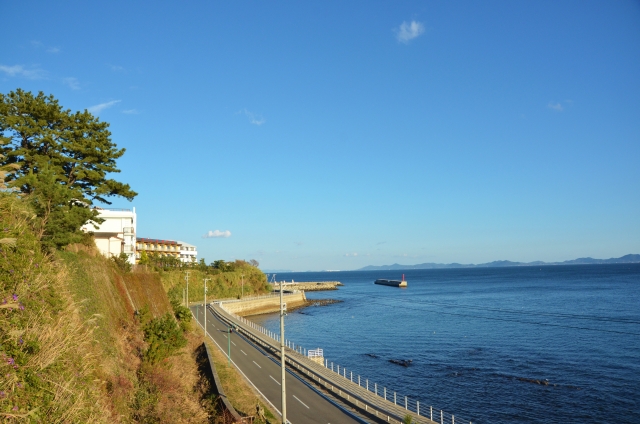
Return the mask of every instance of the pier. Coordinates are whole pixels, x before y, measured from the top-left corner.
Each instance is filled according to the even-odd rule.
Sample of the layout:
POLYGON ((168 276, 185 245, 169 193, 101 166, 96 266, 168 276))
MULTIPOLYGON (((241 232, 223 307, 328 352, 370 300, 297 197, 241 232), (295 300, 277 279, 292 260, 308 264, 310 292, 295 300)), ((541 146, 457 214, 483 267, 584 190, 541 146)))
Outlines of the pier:
POLYGON ((337 281, 310 282, 294 282, 293 280, 290 282, 280 282, 272 283, 274 289, 279 288, 282 283, 285 291, 293 290, 314 291, 322 291, 337 290, 339 286, 343 286, 343 284, 337 281))

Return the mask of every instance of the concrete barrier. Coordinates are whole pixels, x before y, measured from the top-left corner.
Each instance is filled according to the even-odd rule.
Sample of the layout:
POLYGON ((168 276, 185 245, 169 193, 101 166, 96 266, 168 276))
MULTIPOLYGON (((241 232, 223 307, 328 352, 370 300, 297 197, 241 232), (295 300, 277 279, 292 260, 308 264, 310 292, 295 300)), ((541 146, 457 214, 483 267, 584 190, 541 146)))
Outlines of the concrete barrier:
MULTIPOLYGON (((247 316, 275 312, 279 311, 280 305, 280 297, 278 296, 271 295, 262 297, 254 298, 247 300, 240 300, 225 302, 225 308, 229 311, 241 316, 247 316)), ((306 304, 306 297, 303 291, 296 293, 285 293, 283 297, 288 309, 306 304)))

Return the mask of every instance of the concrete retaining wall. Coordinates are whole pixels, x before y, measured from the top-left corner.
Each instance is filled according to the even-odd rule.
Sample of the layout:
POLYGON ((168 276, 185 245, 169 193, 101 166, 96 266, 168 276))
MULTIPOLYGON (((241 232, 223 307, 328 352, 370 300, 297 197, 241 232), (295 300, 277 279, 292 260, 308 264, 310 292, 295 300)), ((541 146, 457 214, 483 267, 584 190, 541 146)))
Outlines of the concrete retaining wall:
MULTIPOLYGON (((279 311, 280 300, 279 296, 267 296, 260 298, 255 298, 248 300, 242 300, 224 303, 225 308, 230 311, 241 316, 255 315, 258 314, 275 312, 279 311)), ((284 294, 283 297, 288 309, 298 306, 304 305, 306 302, 306 297, 303 291, 298 293, 284 294)))

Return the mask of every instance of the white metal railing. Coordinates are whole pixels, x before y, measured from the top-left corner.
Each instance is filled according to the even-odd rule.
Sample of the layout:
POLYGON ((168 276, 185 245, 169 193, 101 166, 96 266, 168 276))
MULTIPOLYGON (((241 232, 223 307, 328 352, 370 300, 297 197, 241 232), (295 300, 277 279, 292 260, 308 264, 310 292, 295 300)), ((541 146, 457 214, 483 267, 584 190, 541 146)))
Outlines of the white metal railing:
POLYGON ((323 349, 319 348, 311 350, 309 350, 307 352, 307 356, 308 358, 323 357, 323 349))
MULTIPOLYGON (((407 411, 412 412, 421 417, 425 417, 437 423, 444 424, 455 424, 456 420, 454 415, 432 406, 428 406, 424 403, 421 405, 419 401, 402 395, 395 391, 387 390, 387 388, 367 379, 362 378, 359 374, 355 374, 346 368, 325 359, 324 365, 326 369, 335 373, 340 377, 353 383, 387 401, 393 402, 396 406, 403 407, 407 411)), ((277 342, 281 339, 278 334, 267 329, 234 313, 229 311, 224 307, 224 303, 230 303, 245 300, 249 300, 252 298, 246 298, 226 301, 215 302, 228 314, 237 320, 277 342)), ((285 339, 285 346, 305 356, 311 358, 312 352, 320 351, 323 357, 323 349, 318 349, 308 350, 290 340, 285 339)), ((264 296, 254 296, 252 299, 279 296, 279 294, 273 294, 264 296)), ((472 424, 472 421, 464 421, 458 418, 458 423, 467 423, 472 424)))

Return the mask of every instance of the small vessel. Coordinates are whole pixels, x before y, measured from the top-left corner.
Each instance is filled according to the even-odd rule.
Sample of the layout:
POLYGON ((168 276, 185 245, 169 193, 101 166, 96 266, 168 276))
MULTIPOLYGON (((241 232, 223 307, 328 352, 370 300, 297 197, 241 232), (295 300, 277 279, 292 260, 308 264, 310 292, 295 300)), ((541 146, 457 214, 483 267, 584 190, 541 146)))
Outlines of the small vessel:
POLYGON ((397 280, 379 279, 377 279, 374 283, 379 285, 383 285, 397 287, 407 287, 407 282, 405 279, 404 274, 402 275, 402 279, 401 281, 397 280))

